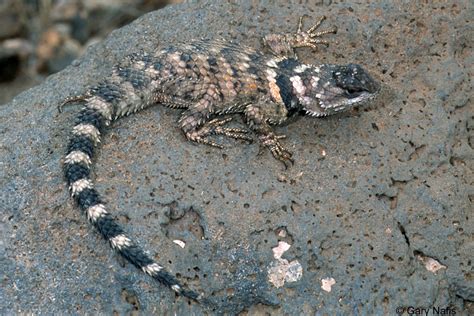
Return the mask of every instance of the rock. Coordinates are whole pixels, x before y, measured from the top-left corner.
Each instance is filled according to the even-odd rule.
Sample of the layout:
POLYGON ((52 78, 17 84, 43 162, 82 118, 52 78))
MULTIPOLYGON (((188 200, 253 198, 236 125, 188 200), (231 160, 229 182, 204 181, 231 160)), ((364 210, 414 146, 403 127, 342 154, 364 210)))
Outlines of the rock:
POLYGON ((5 82, 13 81, 15 79, 22 69, 26 71, 26 62, 31 53, 33 49, 31 45, 28 41, 22 39, 16 38, 3 41, 0 45, 0 69, 2 69, 0 76, 0 83, 5 82))
POLYGON ((22 4, 16 3, 15 5, 15 0, 4 0, 0 5, 0 19, 1 23, 0 32, 0 40, 19 36, 24 28, 22 17, 22 12, 20 12, 26 8, 22 4))
POLYGON ((36 50, 37 62, 37 67, 39 71, 49 73, 57 72, 63 69, 79 56, 81 54, 82 50, 80 43, 70 37, 70 30, 65 24, 58 24, 43 33, 41 37, 40 41, 36 50))
POLYGON ((237 5, 221 1, 188 2, 148 14, 114 32, 104 41, 89 48, 76 64, 48 78, 44 83, 17 96, 12 102, 0 107, 0 219, 2 284, 0 314, 19 313, 48 314, 99 312, 124 314, 135 312, 162 314, 268 313, 277 315, 322 314, 394 314, 398 306, 434 306, 455 308, 457 313, 473 314, 472 254, 473 250, 472 182, 473 176, 472 105, 458 96, 470 93, 469 66, 472 62, 472 37, 464 35, 472 18, 467 2, 419 4, 412 2, 400 6, 390 1, 368 4, 334 3, 323 1, 292 5, 285 1, 242 1, 237 5), (205 308, 175 295, 118 258, 73 205, 63 181, 60 163, 69 131, 79 107, 70 106, 60 115, 55 108, 66 96, 77 94, 107 75, 112 66, 130 52, 200 37, 225 37, 260 48, 260 36, 270 31, 293 31, 300 15, 309 14, 312 20, 323 14, 329 17, 325 26, 338 25, 339 33, 329 48, 322 47, 316 52, 301 50, 300 58, 306 62, 362 63, 385 84, 384 91, 372 107, 341 116, 321 120, 305 118, 276 130, 287 135, 286 144, 295 154, 296 166, 285 171, 265 150, 261 155, 257 144, 248 145, 226 139, 227 148, 222 151, 186 142, 176 124, 180 111, 155 107, 116 122, 104 138, 94 171, 98 189, 107 198, 108 206, 132 236, 138 236, 141 244, 192 288, 202 291, 215 305, 205 308), (272 251, 281 240, 292 245, 282 259, 301 263, 302 278, 277 288, 268 282, 267 271, 274 260, 272 251), (447 268, 432 273, 416 255, 421 254, 447 268), (321 289, 321 279, 334 278, 330 293, 321 289), (183 249, 172 242, 178 238, 187 245, 183 249))

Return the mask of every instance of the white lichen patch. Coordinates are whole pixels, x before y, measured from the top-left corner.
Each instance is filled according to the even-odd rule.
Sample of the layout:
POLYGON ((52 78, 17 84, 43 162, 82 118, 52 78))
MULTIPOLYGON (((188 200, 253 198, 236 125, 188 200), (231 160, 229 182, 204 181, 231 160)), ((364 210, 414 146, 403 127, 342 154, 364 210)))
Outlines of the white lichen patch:
POLYGON ((331 292, 332 287, 336 282, 334 278, 325 278, 321 280, 321 289, 327 292, 331 292))
POLYGON ((285 281, 288 282, 295 282, 301 279, 303 273, 303 269, 301 265, 298 260, 293 260, 286 265, 287 269, 285 275, 285 281))
POLYGON ((444 265, 443 265, 438 261, 430 257, 419 255, 417 256, 418 260, 419 260, 424 263, 426 269, 431 272, 434 273, 441 269, 446 269, 448 268, 444 265))
POLYGON ((287 282, 295 282, 302 278, 303 270, 301 265, 297 260, 289 261, 281 258, 284 252, 288 250, 292 246, 285 242, 280 241, 277 247, 273 248, 273 253, 276 260, 273 262, 268 270, 268 279, 275 287, 279 288, 283 286, 287 282))
POLYGON ((185 242, 181 240, 173 240, 173 244, 174 243, 181 247, 182 248, 186 247, 185 246, 185 242))
POLYGON ((279 288, 283 286, 287 282, 295 282, 302 278, 303 270, 301 264, 296 260, 289 262, 285 259, 281 259, 274 262, 268 270, 268 276, 269 282, 273 284, 275 287, 279 288))
POLYGON ((290 249, 291 245, 283 241, 279 241, 278 246, 272 249, 273 253, 275 259, 281 259, 281 257, 283 254, 285 252, 290 249))

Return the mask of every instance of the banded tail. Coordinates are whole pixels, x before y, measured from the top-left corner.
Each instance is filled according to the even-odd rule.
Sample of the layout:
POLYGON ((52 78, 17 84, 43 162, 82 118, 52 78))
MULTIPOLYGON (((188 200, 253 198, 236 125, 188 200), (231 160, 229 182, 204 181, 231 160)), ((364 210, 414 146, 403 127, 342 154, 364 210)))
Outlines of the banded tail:
MULTIPOLYGON (((91 89, 85 99, 85 106, 81 111, 73 128, 72 133, 64 160, 64 174, 70 189, 70 194, 87 217, 105 239, 110 243, 111 247, 136 267, 179 294, 198 301, 198 293, 184 288, 175 277, 147 255, 131 238, 127 236, 121 226, 117 223, 109 212, 90 178, 92 161, 103 132, 112 121, 120 117, 143 108, 151 103, 151 89, 144 86, 137 88, 130 79, 137 79, 136 75, 144 72, 135 72, 133 68, 127 72, 127 77, 120 76, 118 67, 108 80, 91 89), (137 99, 141 101, 137 105, 137 99)), ((137 78, 151 86, 154 82, 147 77, 137 78)))

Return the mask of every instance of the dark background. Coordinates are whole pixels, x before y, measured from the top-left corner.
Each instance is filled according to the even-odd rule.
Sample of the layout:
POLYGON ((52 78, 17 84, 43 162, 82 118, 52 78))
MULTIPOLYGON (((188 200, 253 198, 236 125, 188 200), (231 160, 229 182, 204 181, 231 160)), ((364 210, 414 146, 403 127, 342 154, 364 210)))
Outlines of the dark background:
POLYGON ((107 0, 103 1, 89 0, 0 0, 0 104, 6 103, 18 93, 41 82, 47 75, 60 71, 85 52, 88 46, 101 40, 113 30, 126 24, 147 12, 162 8, 169 4, 183 2, 179 0, 107 0))

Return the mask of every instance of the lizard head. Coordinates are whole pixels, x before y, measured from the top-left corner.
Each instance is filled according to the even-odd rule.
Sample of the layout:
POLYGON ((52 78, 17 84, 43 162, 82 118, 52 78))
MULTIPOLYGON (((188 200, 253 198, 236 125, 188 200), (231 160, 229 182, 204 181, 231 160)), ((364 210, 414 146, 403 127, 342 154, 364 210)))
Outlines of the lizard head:
POLYGON ((307 68, 302 76, 294 76, 290 79, 293 83, 294 90, 305 114, 310 116, 321 117, 345 111, 357 106, 364 104, 375 97, 380 89, 380 85, 359 65, 354 64, 340 65, 323 64, 325 65, 313 66, 307 68))

